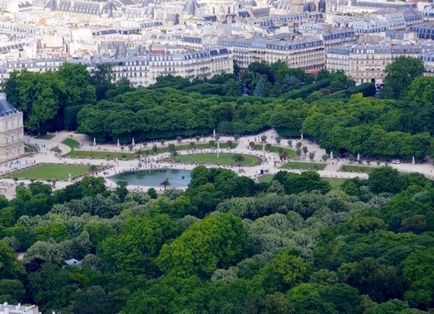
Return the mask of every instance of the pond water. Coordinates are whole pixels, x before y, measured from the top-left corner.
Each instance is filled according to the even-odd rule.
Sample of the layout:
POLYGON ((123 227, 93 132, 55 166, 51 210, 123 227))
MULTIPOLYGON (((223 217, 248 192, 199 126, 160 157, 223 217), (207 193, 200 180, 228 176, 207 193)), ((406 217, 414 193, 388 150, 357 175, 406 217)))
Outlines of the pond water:
POLYGON ((146 186, 157 187, 162 187, 161 183, 167 179, 169 180, 170 185, 167 186, 167 188, 186 188, 190 182, 191 178, 191 170, 164 169, 148 169, 150 170, 131 171, 118 174, 109 178, 116 182, 121 181, 125 181, 132 185, 146 186))

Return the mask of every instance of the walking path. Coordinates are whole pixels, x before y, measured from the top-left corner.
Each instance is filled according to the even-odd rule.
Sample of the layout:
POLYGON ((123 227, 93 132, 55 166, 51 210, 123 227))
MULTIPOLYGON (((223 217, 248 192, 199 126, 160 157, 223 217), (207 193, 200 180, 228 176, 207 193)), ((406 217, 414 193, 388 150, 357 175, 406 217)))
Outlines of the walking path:
MULTIPOLYGON (((59 132, 52 139, 46 140, 31 138, 27 138, 25 142, 39 147, 39 152, 30 157, 23 157, 17 160, 0 164, 0 176, 8 173, 41 163, 72 164, 91 165, 103 166, 104 169, 94 175, 105 177, 109 188, 114 188, 116 184, 110 177, 121 172, 149 169, 162 169, 166 168, 192 170, 198 164, 184 164, 169 162, 163 159, 170 157, 169 152, 134 160, 115 160, 61 157, 50 150, 57 146, 65 154, 70 151, 70 147, 61 143, 64 139, 71 137, 80 142, 81 146, 80 150, 85 150, 119 152, 123 151, 120 145, 93 145, 93 139, 89 139, 84 135, 77 134, 70 132, 59 132)), ((276 142, 277 134, 273 129, 257 135, 238 138, 238 146, 232 149, 219 149, 222 153, 226 152, 252 155, 262 158, 262 164, 252 167, 214 166, 227 168, 256 180, 263 174, 275 174, 286 161, 281 162, 277 153, 273 153, 265 151, 252 150, 249 145, 250 142, 261 143, 261 137, 266 135, 266 142, 278 146, 288 148, 288 139, 281 139, 280 143, 276 142)), ((344 172, 340 171, 341 166, 350 162, 345 159, 329 159, 325 169, 318 172, 321 177, 347 179, 356 177, 367 178, 368 174, 360 173, 344 172)), ((391 166, 403 172, 418 172, 432 178, 434 167, 430 164, 400 164, 391 166)), ((19 183, 29 184, 30 180, 20 180, 16 182, 11 179, 1 178, 0 183, 0 192, 10 199, 15 196, 15 188, 19 183)), ((327 153, 316 144, 306 140, 292 139, 292 148, 298 142, 302 142, 302 147, 306 146, 309 152, 315 152, 312 162, 323 162, 322 157, 327 153)), ((151 142, 146 144, 140 143, 133 146, 135 151, 154 146, 163 147, 162 142, 151 142)), ((190 149, 183 151, 179 151, 178 154, 190 154, 207 152, 216 153, 216 149, 190 149)), ((195 139, 184 139, 180 142, 173 140, 164 142, 164 146, 171 144, 180 145, 192 142, 198 143, 195 139)), ((150 187, 128 185, 129 190, 145 191, 150 187)), ((219 140, 220 142, 235 141, 233 137, 222 136, 219 140)), ((55 188, 62 188, 73 182, 57 182, 55 188)), ((208 143, 213 137, 200 138, 199 143, 208 143)), ((302 170, 284 169, 289 172, 301 173, 302 170)), ((301 156, 300 161, 309 162, 306 156, 301 156)))

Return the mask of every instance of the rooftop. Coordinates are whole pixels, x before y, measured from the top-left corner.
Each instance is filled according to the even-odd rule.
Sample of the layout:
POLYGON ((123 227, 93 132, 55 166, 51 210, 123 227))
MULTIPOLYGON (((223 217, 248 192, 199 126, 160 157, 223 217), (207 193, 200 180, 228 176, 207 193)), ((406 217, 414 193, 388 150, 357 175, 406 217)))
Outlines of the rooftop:
POLYGON ((18 112, 18 110, 11 105, 7 99, 6 94, 4 93, 0 93, 0 116, 6 116, 18 112))

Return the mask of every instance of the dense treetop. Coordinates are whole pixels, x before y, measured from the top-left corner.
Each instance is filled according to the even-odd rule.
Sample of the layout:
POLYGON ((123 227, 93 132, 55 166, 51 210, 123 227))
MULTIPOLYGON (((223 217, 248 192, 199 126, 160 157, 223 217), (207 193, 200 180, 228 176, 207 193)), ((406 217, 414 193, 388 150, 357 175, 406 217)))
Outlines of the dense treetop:
POLYGON ((401 174, 389 167, 375 169, 367 180, 354 179, 346 181, 340 188, 333 188, 315 173, 291 174, 282 171, 275 175, 272 182, 257 184, 228 170, 198 167, 193 170, 191 183, 185 192, 169 190, 159 197, 152 193, 128 193, 122 183, 113 191, 106 190, 103 179, 88 177, 61 190, 53 192, 51 186, 36 182, 18 189, 15 200, 0 199, 0 295, 4 301, 38 303, 43 312, 82 313, 355 313, 426 313, 434 308, 433 292, 434 202, 434 183, 418 174, 401 174), (82 265, 69 266, 64 263, 68 259, 79 259, 82 265), (16 259, 14 252, 26 252, 22 261, 16 259))

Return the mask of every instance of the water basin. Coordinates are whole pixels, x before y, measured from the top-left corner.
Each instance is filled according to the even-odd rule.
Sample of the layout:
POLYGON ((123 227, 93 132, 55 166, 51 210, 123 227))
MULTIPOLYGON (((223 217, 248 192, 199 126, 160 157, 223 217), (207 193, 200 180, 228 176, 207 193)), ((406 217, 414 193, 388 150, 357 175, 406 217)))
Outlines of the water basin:
POLYGON ((148 170, 132 171, 120 173, 109 178, 115 182, 124 181, 131 185, 147 186, 156 187, 162 187, 161 183, 167 179, 170 183, 166 188, 186 188, 190 182, 191 178, 191 170, 164 169, 150 169, 148 170))

